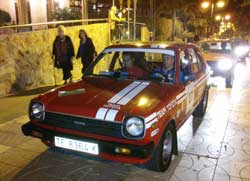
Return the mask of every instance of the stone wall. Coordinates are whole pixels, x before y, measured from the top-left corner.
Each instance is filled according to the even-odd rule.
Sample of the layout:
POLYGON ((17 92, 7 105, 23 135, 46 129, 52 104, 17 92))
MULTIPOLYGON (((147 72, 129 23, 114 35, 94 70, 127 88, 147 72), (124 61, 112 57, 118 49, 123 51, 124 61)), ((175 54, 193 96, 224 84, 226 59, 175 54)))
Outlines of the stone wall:
MULTIPOLYGON (((62 75, 61 70, 55 70, 53 64, 51 57, 52 45, 57 33, 57 29, 46 30, 6 35, 1 35, 0 38, 0 96, 2 96, 22 90, 32 89, 44 86, 54 85, 55 83, 60 84, 62 81, 62 75)), ((99 24, 85 25, 80 26, 66 27, 66 34, 70 36, 74 45, 75 51, 76 53, 79 45, 78 33, 80 29, 85 29, 88 34, 92 39, 96 47, 97 52, 99 53, 109 44, 109 33, 108 29, 109 27, 107 23, 103 23, 99 24)), ((74 59, 74 69, 72 72, 75 80, 81 78, 81 69, 82 67, 80 59, 74 59)))

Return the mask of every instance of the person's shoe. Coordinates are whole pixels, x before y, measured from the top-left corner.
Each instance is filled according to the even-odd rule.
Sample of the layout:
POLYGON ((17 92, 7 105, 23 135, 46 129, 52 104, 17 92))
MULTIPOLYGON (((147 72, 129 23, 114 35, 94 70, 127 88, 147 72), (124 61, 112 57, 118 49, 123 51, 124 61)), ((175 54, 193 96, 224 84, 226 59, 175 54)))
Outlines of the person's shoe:
POLYGON ((69 79, 69 83, 72 83, 72 78, 73 80, 72 75, 69 79))
POLYGON ((65 86, 67 84, 67 80, 65 80, 64 83, 65 86))

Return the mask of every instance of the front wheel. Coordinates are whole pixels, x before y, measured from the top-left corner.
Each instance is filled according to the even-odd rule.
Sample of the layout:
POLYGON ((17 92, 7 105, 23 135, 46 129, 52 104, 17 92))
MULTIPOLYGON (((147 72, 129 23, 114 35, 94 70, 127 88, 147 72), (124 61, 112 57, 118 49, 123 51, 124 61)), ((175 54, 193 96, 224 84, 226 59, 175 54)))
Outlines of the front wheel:
POLYGON ((169 124, 165 130, 163 134, 157 147, 153 153, 153 154, 150 161, 148 162, 147 167, 152 170, 155 171, 159 172, 163 172, 167 170, 170 164, 172 159, 173 151, 174 135, 174 129, 172 124, 169 124))

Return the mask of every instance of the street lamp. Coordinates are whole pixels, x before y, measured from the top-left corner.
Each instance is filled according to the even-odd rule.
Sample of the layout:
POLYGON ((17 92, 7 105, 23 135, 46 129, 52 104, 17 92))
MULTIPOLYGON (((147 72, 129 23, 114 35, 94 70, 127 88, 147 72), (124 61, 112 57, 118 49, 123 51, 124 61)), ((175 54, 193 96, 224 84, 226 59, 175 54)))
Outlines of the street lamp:
POLYGON ((134 0, 134 23, 133 21, 134 27, 134 33, 133 31, 134 35, 134 41, 136 38, 136 23, 137 9, 137 0, 134 0))
POLYGON ((231 17, 228 13, 225 17, 225 20, 230 20, 231 17))
MULTIPOLYGON (((215 4, 215 0, 210 0, 212 1, 206 1, 202 2, 201 7, 204 9, 206 9, 210 7, 210 3, 211 5, 211 10, 210 25, 212 29, 213 20, 214 12, 215 4)), ((225 4, 225 2, 221 0, 219 2, 218 0, 216 4, 218 8, 223 8, 225 4)))
POLYGON ((215 18, 216 21, 220 21, 222 19, 221 15, 216 15, 215 18))
MULTIPOLYGON (((214 11, 215 1, 213 0, 211 2, 207 1, 202 2, 201 7, 204 9, 206 9, 210 7, 210 2, 211 4, 211 22, 212 20, 214 11)), ((225 2, 223 1, 218 1, 216 4, 218 8, 223 8, 225 6, 225 2)))
POLYGON ((218 8, 223 8, 225 6, 225 2, 223 1, 218 1, 216 5, 217 5, 218 8))
POLYGON ((201 7, 205 9, 209 7, 210 3, 206 1, 202 3, 201 6, 201 7))

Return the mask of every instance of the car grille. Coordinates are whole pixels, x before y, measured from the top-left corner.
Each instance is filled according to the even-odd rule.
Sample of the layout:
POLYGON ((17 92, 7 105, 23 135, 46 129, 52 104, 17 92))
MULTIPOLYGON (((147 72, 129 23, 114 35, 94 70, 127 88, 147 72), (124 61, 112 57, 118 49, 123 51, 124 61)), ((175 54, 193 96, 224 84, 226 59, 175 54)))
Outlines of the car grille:
POLYGON ((45 119, 43 122, 50 125, 57 127, 75 130, 81 131, 86 133, 90 133, 99 135, 110 136, 118 138, 123 138, 121 132, 121 123, 112 122, 87 118, 69 115, 62 114, 49 112, 45 112, 45 119))

